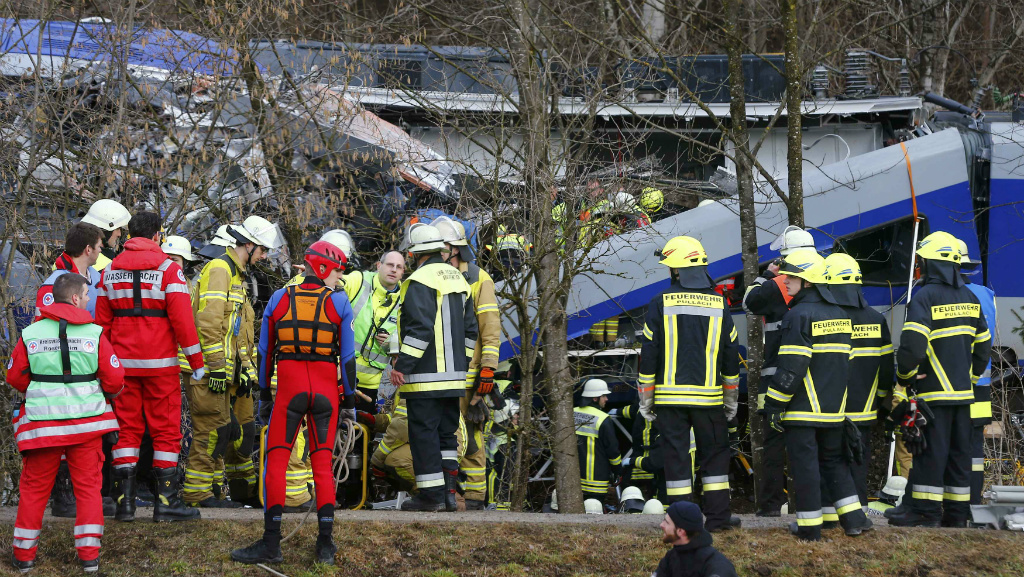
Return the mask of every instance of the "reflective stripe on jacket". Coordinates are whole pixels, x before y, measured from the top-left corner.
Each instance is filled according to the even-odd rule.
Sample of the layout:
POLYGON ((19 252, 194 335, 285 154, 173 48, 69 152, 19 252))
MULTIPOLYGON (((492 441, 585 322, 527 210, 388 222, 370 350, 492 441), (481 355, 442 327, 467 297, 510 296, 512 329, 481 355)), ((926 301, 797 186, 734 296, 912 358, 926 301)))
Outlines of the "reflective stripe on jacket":
POLYGON ((225 253, 206 264, 200 274, 194 305, 196 324, 208 371, 223 370, 232 380, 238 368, 254 366, 254 334, 255 314, 249 300, 244 266, 238 260, 233 250, 225 248, 225 253))
POLYGON ((846 416, 857 423, 870 423, 876 419, 878 402, 887 397, 894 383, 894 352, 889 328, 884 315, 871 308, 866 306, 862 308, 845 308, 852 321, 852 335, 846 416))
POLYGON ((594 493, 607 491, 612 474, 622 461, 618 451, 614 427, 605 412, 594 406, 574 407, 574 418, 578 445, 581 485, 584 492, 594 493))
POLYGON ((374 337, 382 329, 393 335, 397 330, 397 320, 401 299, 398 291, 389 291, 382 286, 376 272, 364 271, 344 276, 345 290, 351 303, 355 319, 354 330, 356 346, 356 358, 357 378, 359 386, 374 389, 379 387, 383 370, 389 366, 389 359, 386 348, 379 345, 374 337))
POLYGON ((479 333, 477 341, 469 367, 466 380, 466 388, 474 388, 481 366, 496 369, 498 364, 501 333, 501 321, 493 281, 488 273, 473 263, 460 262, 459 269, 470 285, 479 333))
POLYGON ((461 397, 465 395, 465 382, 470 360, 476 346, 478 329, 470 286, 458 270, 443 261, 439 255, 434 255, 413 273, 403 286, 401 296, 402 304, 398 327, 401 346, 395 369, 405 375, 405 384, 400 388, 403 397, 461 397))
POLYGON ((31 373, 31 381, 25 395, 25 414, 31 420, 63 420, 97 416, 105 412, 106 402, 99 384, 98 368, 99 338, 103 329, 96 324, 70 325, 66 320, 43 319, 25 328, 22 335, 28 356, 31 373))

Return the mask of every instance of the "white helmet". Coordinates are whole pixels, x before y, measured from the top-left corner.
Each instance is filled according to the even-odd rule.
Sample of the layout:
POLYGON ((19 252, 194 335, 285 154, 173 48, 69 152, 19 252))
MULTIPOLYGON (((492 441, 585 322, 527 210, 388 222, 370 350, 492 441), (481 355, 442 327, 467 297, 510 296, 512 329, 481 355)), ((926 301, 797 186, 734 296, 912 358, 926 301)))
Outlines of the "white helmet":
POLYGON ((588 514, 603 514, 603 505, 599 500, 595 499, 588 499, 584 501, 585 513, 588 514))
POLYGON ((551 496, 551 502, 550 506, 553 511, 558 511, 557 490, 553 488, 551 496))
POLYGON ((652 514, 665 515, 665 510, 664 505, 657 499, 651 498, 653 499, 648 500, 644 506, 642 512, 644 514, 652 514))
POLYGON ((583 398, 589 398, 602 397, 600 396, 611 394, 611 392, 606 382, 601 379, 590 379, 585 383, 582 394, 583 398))
POLYGON ((519 412, 520 406, 518 402, 514 400, 506 400, 504 408, 494 411, 492 417, 493 424, 500 425, 511 418, 511 417, 519 412))
POLYGON ((889 478, 886 483, 881 492, 890 498, 897 499, 901 497, 905 494, 908 481, 905 477, 894 475, 889 478))
POLYGON ((228 247, 234 247, 237 243, 230 233, 228 227, 234 225, 221 225, 217 230, 210 244, 217 246, 228 247))
POLYGON ((716 201, 712 199, 704 199, 699 202, 697 206, 698 208, 701 207, 716 204, 716 201))
POLYGON ((468 241, 466 240, 464 227, 459 222, 452 219, 447 216, 442 215, 433 220, 429 225, 437 228, 443 240, 447 243, 453 246, 464 246, 468 245, 468 241))
POLYGON ((962 269, 973 269, 982 263, 978 260, 974 260, 969 257, 967 244, 963 240, 957 239, 959 243, 959 250, 961 254, 961 259, 960 263, 962 269))
POLYGON ((193 261, 197 260, 192 253, 190 241, 181 236, 174 235, 166 237, 161 247, 164 253, 170 255, 176 255, 181 257, 187 261, 193 261))
POLYGON ((796 226, 788 226, 778 238, 770 244, 770 249, 779 251, 782 256, 786 256, 797 249, 806 248, 815 249, 814 239, 810 233, 796 226))
POLYGON ((346 257, 347 259, 351 260, 353 251, 354 244, 350 235, 345 230, 339 229, 332 229, 323 233, 319 240, 327 242, 338 248, 346 257))
POLYGON ((623 490, 620 499, 620 512, 625 513, 641 513, 645 505, 643 495, 639 488, 630 485, 623 490))
POLYGON ((236 240, 243 243, 248 242, 271 249, 276 249, 282 247, 285 243, 282 235, 276 224, 270 222, 262 217, 253 215, 246 218, 241 225, 232 225, 229 230, 236 240))
POLYGON ((438 252, 445 249, 445 243, 440 232, 436 227, 423 223, 416 223, 407 228, 406 238, 407 250, 415 254, 438 252))
POLYGON ((100 199, 93 203, 86 214, 81 220, 81 222, 92 224, 106 231, 113 231, 127 226, 132 216, 127 209, 117 201, 110 199, 100 199))
POLYGON ((619 191, 612 196, 611 202, 614 209, 620 211, 635 210, 637 203, 633 196, 624 191, 619 191))

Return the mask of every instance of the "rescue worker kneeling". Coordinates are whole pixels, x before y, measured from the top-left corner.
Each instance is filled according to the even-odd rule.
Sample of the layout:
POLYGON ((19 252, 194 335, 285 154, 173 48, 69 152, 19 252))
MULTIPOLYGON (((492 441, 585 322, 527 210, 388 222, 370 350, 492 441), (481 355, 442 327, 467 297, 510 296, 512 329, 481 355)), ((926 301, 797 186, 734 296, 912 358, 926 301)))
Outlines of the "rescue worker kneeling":
POLYGON ((13 566, 25 574, 34 567, 44 511, 63 455, 67 461, 77 502, 74 536, 80 562, 86 572, 97 572, 99 551, 104 525, 101 491, 102 437, 120 429, 106 397, 113 397, 121 391, 124 383, 124 370, 102 328, 92 323, 92 317, 85 309, 89 299, 87 279, 77 274, 65 274, 55 279, 52 292, 55 303, 41 308, 42 319, 27 327, 13 350, 6 377, 7 383, 26 396, 14 423, 16 441, 23 460, 19 489, 20 498, 14 527, 13 566))
POLYGON ((852 334, 852 323, 826 286, 825 260, 812 249, 800 249, 787 256, 781 267, 787 291, 792 298, 789 311, 782 319, 778 370, 767 393, 765 404, 766 416, 774 429, 784 432, 794 483, 797 521, 790 525, 790 532, 804 540, 820 540, 823 521, 821 479, 829 486, 839 520, 847 535, 855 536, 873 527, 864 512, 847 462, 844 458, 844 445, 847 441, 844 408, 847 392, 852 334))
POLYGON ((722 296, 715 294, 712 281, 707 272, 707 255, 700 241, 682 235, 669 240, 662 251, 660 264, 670 267, 671 286, 649 304, 643 332, 639 377, 640 413, 645 420, 653 421, 657 412, 664 453, 664 468, 667 503, 692 499, 692 471, 689 451, 691 427, 696 440, 708 531, 715 532, 737 526, 740 520, 731 516, 729 486, 730 447, 727 421, 735 418, 738 407, 739 382, 737 333, 722 296))
POLYGON ((584 499, 596 499, 602 503, 607 495, 613 476, 618 473, 622 459, 618 449, 618 442, 613 424, 604 410, 610 390, 603 379, 590 379, 585 384, 582 392, 580 406, 574 409, 575 431, 577 438, 581 484, 584 499))
POLYGON ((332 539, 335 499, 331 462, 340 412, 341 418, 355 422, 355 395, 356 374, 351 306, 344 292, 334 290, 346 267, 347 259, 341 251, 329 243, 318 240, 304 253, 309 273, 300 285, 286 287, 275 292, 265 309, 260 334, 260 418, 269 423, 264 478, 265 528, 263 538, 249 546, 231 551, 232 560, 248 564, 281 562, 281 521, 286 490, 286 471, 292 448, 304 418, 309 426, 309 447, 316 493, 319 530, 315 551, 318 563, 333 564, 337 549, 332 539), (278 379, 276 398, 271 394, 270 383, 276 360, 278 379), (339 362, 342 369, 339 383, 339 362))

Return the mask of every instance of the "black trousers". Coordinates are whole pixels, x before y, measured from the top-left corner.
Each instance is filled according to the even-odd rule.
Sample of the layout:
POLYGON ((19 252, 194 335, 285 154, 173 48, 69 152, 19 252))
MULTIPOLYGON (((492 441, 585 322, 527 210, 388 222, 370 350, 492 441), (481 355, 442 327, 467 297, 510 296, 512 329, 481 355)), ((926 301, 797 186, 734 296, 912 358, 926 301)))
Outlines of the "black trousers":
POLYGON ((923 432, 928 448, 923 454, 914 456, 913 465, 908 482, 908 492, 910 496, 909 509, 929 520, 962 523, 969 519, 971 458, 971 436, 973 427, 971 422, 969 404, 930 406, 936 418, 924 428, 923 432))
POLYGON ((786 443, 784 434, 771 428, 767 420, 763 418, 762 425, 764 432, 764 440, 762 458, 762 466, 764 474, 760 481, 759 488, 758 509, 762 511, 769 511, 778 512, 787 501, 787 495, 784 489, 785 485, 786 443))
POLYGON ((872 425, 869 423, 856 423, 861 436, 862 449, 861 464, 851 463, 850 467, 857 493, 859 497, 862 507, 868 507, 867 484, 867 478, 870 467, 872 451, 872 425))
POLYGON ((722 407, 698 408, 658 405, 656 409, 664 454, 664 467, 667 504, 681 500, 692 500, 693 490, 692 469, 690 455, 690 432, 692 427, 697 447, 697 458, 701 473, 703 505, 707 529, 712 530, 728 524, 730 519, 729 464, 731 451, 729 445, 727 422, 722 407))
POLYGON ((800 537, 806 539, 819 539, 824 515, 823 506, 822 483, 824 482, 830 500, 829 509, 834 509, 843 527, 861 527, 866 520, 849 468, 842 455, 843 432, 842 427, 814 427, 786 424, 784 433, 787 449, 790 456, 790 468, 794 482, 796 516, 800 537))
POLYGON ((458 460, 456 432, 459 424, 460 410, 459 397, 433 398, 407 397, 409 443, 416 483, 418 490, 443 491, 444 487, 443 470, 458 471, 458 460))
POLYGON ((971 472, 970 477, 971 497, 970 504, 981 504, 983 486, 984 482, 984 426, 973 426, 971 436, 971 472))

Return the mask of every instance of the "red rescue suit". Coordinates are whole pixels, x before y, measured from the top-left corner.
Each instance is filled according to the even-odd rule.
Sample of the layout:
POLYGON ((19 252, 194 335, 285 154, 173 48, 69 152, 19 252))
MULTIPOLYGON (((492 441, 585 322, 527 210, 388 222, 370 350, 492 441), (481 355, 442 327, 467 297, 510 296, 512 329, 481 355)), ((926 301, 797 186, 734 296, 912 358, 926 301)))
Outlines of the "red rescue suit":
POLYGON ((331 463, 338 420, 339 399, 349 409, 354 407, 356 375, 352 308, 344 291, 334 291, 314 276, 307 276, 300 285, 286 287, 275 292, 265 309, 258 348, 260 357, 261 416, 265 414, 266 403, 270 403, 269 387, 276 362, 278 385, 269 421, 264 478, 264 504, 268 512, 276 506, 283 507, 286 493, 286 472, 291 450, 302 422, 306 418, 309 432, 309 446, 319 517, 332 519, 335 494, 331 463), (339 380, 339 362, 343 369, 339 380))
MULTIPOLYGON (((13 542, 14 556, 19 561, 34 561, 42 524, 42 520, 62 456, 66 455, 77 502, 74 536, 79 558, 86 561, 98 558, 104 526, 101 491, 103 454, 102 449, 102 435, 118 430, 118 423, 109 405, 104 413, 95 416, 65 419, 29 420, 23 403, 14 421, 15 439, 23 459, 23 468, 20 480, 20 495, 13 542)), ((104 393, 114 395, 121 391, 124 379, 124 371, 104 331, 96 348, 98 359, 97 377, 104 393)), ((32 381, 28 350, 23 340, 18 340, 9 363, 6 377, 8 384, 24 395, 32 381)), ((69 304, 59 303, 41 308, 41 318, 59 321, 66 320, 68 324, 83 325, 94 322, 90 314, 69 304)))
POLYGON ((103 327, 126 371, 125 390, 118 399, 115 410, 121 428, 120 439, 112 452, 114 469, 134 467, 138 461, 141 440, 147 425, 154 449, 153 467, 163 469, 177 467, 181 440, 181 399, 178 357, 179 346, 194 371, 203 367, 203 359, 195 326, 189 289, 181 267, 169 259, 153 240, 134 237, 125 244, 125 248, 103 272, 97 290, 96 323, 103 327))

